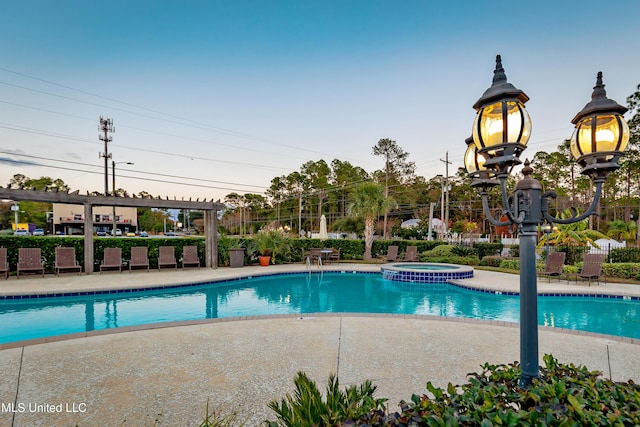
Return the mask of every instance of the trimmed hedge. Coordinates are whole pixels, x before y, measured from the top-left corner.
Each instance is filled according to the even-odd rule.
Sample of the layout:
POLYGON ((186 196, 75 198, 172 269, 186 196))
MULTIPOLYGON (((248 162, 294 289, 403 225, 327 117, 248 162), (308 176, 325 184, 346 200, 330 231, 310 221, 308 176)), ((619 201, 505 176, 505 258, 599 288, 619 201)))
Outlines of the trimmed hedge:
POLYGON ((477 242, 472 245, 477 251, 479 259, 482 259, 487 256, 499 256, 503 248, 503 243, 485 243, 477 242))
MULTIPOLYGON (((160 246, 175 246, 176 259, 180 259, 183 246, 197 245, 201 265, 205 265, 205 239, 201 237, 167 238, 160 238, 94 237, 94 268, 98 269, 104 253, 104 248, 111 247, 118 247, 122 249, 123 261, 131 258, 131 246, 147 246, 149 259, 151 268, 157 268, 157 260, 160 246)), ((40 247, 45 261, 45 271, 53 274, 55 261, 55 248, 59 246, 68 247, 74 247, 76 252, 76 259, 82 266, 84 262, 84 236, 48 236, 44 237, 36 236, 1 236, 0 241, 0 246, 7 248, 7 256, 11 271, 16 271, 19 248, 34 247, 40 247)))
POLYGON ((640 247, 630 247, 628 248, 616 248, 611 250, 609 257, 610 262, 615 263, 640 263, 640 247))

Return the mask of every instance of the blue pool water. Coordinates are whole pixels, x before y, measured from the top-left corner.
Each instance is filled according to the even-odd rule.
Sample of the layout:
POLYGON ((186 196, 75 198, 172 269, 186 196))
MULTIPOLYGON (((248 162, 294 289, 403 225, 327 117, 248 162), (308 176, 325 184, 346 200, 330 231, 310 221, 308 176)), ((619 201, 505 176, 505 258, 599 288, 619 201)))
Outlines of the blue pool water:
MULTIPOLYGON (((447 284, 418 284, 385 280, 379 274, 325 273, 321 274, 295 274, 270 276, 171 289, 74 297, 59 297, 15 300, 0 300, 0 343, 72 333, 162 322, 240 316, 335 312, 415 314, 473 318, 519 322, 519 297, 474 291, 447 284)), ((539 297, 539 324, 544 325, 635 338, 640 338, 640 301, 586 297, 539 297)))

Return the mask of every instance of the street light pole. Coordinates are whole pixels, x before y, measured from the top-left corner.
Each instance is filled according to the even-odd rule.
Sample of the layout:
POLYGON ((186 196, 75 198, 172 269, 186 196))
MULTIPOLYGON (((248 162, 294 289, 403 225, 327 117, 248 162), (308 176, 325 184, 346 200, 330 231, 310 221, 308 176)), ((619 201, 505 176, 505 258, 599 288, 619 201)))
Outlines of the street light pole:
MULTIPOLYGON (((115 169, 116 164, 123 164, 132 165, 135 163, 129 162, 118 162, 112 161, 112 187, 113 197, 117 196, 116 192, 115 169)), ((113 237, 117 237, 116 232, 117 227, 116 212, 116 207, 114 204, 112 213, 113 215, 113 219, 112 217, 113 222, 112 231, 113 237)))
POLYGON ((477 113, 473 126, 473 137, 466 140, 465 167, 473 181, 471 185, 480 189, 484 213, 490 223, 496 226, 517 225, 520 245, 520 365, 522 370, 520 383, 524 388, 539 376, 538 363, 537 285, 536 260, 537 227, 545 220, 550 223, 567 224, 581 221, 594 214, 602 192, 602 187, 609 173, 619 168, 618 161, 628 144, 629 129, 622 115, 628 110, 607 97, 599 72, 591 101, 571 120, 576 128, 571 140, 571 152, 583 169, 581 173, 589 176, 596 188, 592 203, 586 211, 579 216, 575 210, 573 216, 565 219, 557 218, 549 214, 549 199, 556 199, 556 191, 548 191, 543 194, 541 184, 532 177, 533 170, 526 159, 522 172, 525 177, 516 184, 513 195, 508 196, 506 182, 514 166, 522 163, 519 157, 526 147, 531 131, 531 120, 523 105, 530 99, 525 93, 508 83, 498 54, 492 85, 474 105, 477 113), (501 189, 502 209, 507 220, 501 221, 492 216, 488 199, 488 188, 498 185, 501 189))

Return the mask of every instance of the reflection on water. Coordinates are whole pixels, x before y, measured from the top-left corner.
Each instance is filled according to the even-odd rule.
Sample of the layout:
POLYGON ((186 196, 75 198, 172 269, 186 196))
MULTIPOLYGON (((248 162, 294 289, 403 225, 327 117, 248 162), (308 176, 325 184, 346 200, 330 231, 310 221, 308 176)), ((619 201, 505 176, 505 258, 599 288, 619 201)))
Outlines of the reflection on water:
MULTIPOLYGON (((456 317, 466 317, 514 322, 519 322, 519 297, 477 292, 445 284, 418 284, 385 280, 378 274, 317 273, 311 274, 273 276, 170 290, 88 296, 0 302, 0 343, 40 337, 160 322, 224 317, 330 312, 417 314, 456 317)), ((639 302, 590 298, 540 297, 539 302, 539 324, 630 337, 640 338, 639 302)))

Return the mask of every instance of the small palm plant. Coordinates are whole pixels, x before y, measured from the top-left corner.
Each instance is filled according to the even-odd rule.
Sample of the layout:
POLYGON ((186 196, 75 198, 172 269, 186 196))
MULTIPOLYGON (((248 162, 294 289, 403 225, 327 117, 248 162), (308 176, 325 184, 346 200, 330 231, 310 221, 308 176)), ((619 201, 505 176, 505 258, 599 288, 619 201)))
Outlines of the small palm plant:
POLYGON ((262 256, 271 256, 271 263, 276 264, 276 254, 283 258, 287 256, 291 249, 292 242, 290 236, 279 230, 261 230, 252 240, 254 246, 262 256))
POLYGON ((314 382, 303 372, 298 372, 294 380, 296 390, 294 395, 287 394, 283 400, 279 403, 275 400, 269 403, 269 407, 277 413, 278 421, 268 422, 269 427, 283 426, 289 427, 331 426, 340 425, 349 420, 356 420, 371 411, 384 410, 387 399, 375 399, 373 395, 377 388, 368 380, 358 387, 354 385, 347 388, 343 392, 339 388, 339 382, 335 374, 329 377, 325 393, 326 401, 322 399, 322 394, 314 382))

